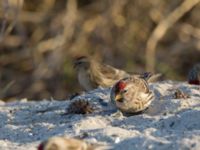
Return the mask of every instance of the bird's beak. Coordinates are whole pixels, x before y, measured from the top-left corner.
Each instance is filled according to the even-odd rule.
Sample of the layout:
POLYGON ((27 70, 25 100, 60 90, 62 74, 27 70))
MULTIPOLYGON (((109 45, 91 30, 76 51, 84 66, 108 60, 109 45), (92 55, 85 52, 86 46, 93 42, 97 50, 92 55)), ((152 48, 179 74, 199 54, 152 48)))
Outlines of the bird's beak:
POLYGON ((115 97, 115 101, 121 101, 122 99, 122 95, 121 94, 117 94, 115 97))
POLYGON ((76 68, 77 67, 77 63, 76 62, 73 64, 73 68, 76 68))

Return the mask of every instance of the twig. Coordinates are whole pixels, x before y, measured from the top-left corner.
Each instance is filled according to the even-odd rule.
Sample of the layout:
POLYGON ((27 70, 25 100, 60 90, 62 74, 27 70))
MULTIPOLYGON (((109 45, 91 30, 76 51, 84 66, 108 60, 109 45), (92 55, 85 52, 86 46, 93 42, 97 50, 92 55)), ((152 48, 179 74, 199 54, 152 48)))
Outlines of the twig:
POLYGON ((4 4, 3 11, 4 11, 3 18, 3 22, 1 31, 0 36, 0 41, 1 43, 5 36, 6 36, 10 33, 16 24, 18 20, 19 12, 21 9, 23 4, 23 0, 12 1, 10 0, 4 0, 3 3, 4 4), (9 10, 10 12, 12 8, 13 9, 14 15, 13 19, 12 17, 12 22, 9 24, 7 28, 6 27, 7 22, 9 15, 8 17, 9 10))
POLYGON ((50 50, 56 50, 56 49, 61 47, 68 42, 72 35, 73 35, 74 31, 74 25, 76 21, 77 17, 77 2, 74 0, 68 0, 66 7, 67 8, 65 16, 63 20, 63 24, 64 28, 63 32, 60 36, 60 34, 55 37, 51 38, 41 42, 37 47, 37 50, 41 52, 47 51, 50 50))
POLYGON ((7 18, 8 14, 7 16, 8 5, 8 1, 6 0, 4 0, 0 3, 2 3, 2 8, 3 6, 2 10, 4 11, 2 21, 3 19, 2 24, 2 25, 0 33, 0 43, 3 39, 5 30, 6 30, 7 18))
POLYGON ((19 13, 21 9, 23 4, 23 0, 17 0, 17 2, 14 2, 14 7, 13 5, 12 7, 12 2, 11 0, 9 5, 11 5, 11 6, 8 7, 11 7, 14 11, 14 17, 12 21, 12 23, 10 23, 5 32, 5 35, 4 36, 8 35, 13 29, 16 24, 17 24, 19 13))
POLYGON ((162 20, 160 22, 154 30, 151 35, 147 42, 146 51, 146 70, 153 72, 155 71, 155 55, 156 47, 158 43, 162 38, 170 27, 171 27, 185 14, 193 8, 196 4, 200 2, 200 0, 185 0, 184 2, 171 13, 165 18, 162 20))
POLYGON ((0 92, 0 97, 1 99, 4 98, 4 94, 15 84, 15 81, 10 81, 0 92))

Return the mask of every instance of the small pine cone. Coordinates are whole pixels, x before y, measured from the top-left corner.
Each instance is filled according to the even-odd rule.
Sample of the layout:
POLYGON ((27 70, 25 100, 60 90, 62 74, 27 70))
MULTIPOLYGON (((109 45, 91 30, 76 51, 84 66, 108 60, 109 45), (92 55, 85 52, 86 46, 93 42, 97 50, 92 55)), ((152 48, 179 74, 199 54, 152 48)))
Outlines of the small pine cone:
POLYGON ((68 114, 88 114, 93 112, 94 110, 94 109, 90 103, 88 102, 90 101, 84 100, 77 100, 73 102, 68 106, 67 111, 68 114))
POLYGON ((190 98, 190 96, 182 91, 178 89, 177 89, 174 94, 175 99, 185 99, 190 98))

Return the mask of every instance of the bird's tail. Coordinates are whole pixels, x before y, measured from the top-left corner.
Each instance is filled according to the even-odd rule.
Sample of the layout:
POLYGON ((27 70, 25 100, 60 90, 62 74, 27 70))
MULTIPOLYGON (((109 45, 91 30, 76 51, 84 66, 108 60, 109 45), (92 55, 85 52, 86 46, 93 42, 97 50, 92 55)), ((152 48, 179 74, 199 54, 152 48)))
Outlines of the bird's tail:
POLYGON ((140 77, 144 79, 149 83, 160 81, 162 80, 163 76, 161 73, 154 74, 150 72, 146 72, 142 74, 141 75, 140 77))

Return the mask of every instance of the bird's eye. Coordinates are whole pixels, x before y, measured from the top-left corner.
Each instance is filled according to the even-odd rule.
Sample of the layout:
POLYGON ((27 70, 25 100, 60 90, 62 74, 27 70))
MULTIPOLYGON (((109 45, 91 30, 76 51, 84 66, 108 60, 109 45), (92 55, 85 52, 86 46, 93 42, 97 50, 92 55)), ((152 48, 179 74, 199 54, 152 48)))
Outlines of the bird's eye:
POLYGON ((127 91, 128 90, 123 90, 123 93, 126 93, 127 91))
POLYGON ((75 64, 79 65, 83 63, 82 62, 78 62, 75 64))

